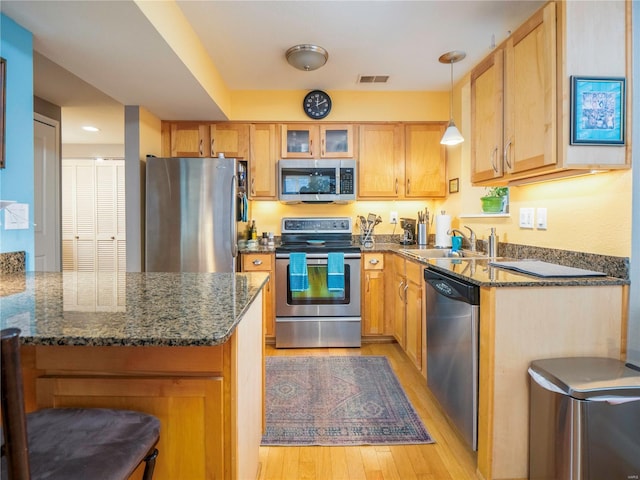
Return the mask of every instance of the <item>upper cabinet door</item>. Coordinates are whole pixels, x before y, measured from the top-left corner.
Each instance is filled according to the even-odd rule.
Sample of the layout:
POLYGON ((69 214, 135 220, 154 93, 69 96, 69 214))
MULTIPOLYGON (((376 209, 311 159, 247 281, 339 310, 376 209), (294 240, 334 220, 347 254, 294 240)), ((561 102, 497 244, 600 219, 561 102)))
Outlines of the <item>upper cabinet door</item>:
POLYGON ((472 182, 478 182, 503 177, 503 91, 504 51, 500 48, 479 64, 471 73, 471 123, 472 127, 471 144, 471 164, 472 168, 471 177, 472 182))
POLYGON ((354 158, 353 125, 331 125, 323 124, 319 126, 320 130, 320 140, 321 144, 320 153, 320 158, 354 158))
POLYGON ((274 200, 277 196, 277 167, 278 155, 277 132, 277 125, 273 124, 252 124, 250 128, 251 147, 249 165, 249 198, 256 199, 274 200))
POLYGON ((446 148, 440 142, 446 128, 446 123, 432 123, 428 124, 405 125, 405 198, 445 197, 446 193, 446 148))
POLYGON ((311 159, 330 158, 354 158, 353 124, 286 124, 281 126, 281 154, 282 158, 307 158, 311 159))
POLYGON ((557 137, 556 70, 556 25, 555 4, 551 2, 524 24, 507 40, 505 50, 505 95, 504 160, 508 173, 517 173, 557 164, 556 141, 557 137))
POLYGON ((171 157, 206 157, 210 156, 209 141, 209 125, 192 122, 176 122, 171 124, 170 129, 170 149, 171 157))
POLYGON ((282 137, 281 154, 282 158, 298 158, 307 159, 318 158, 320 155, 320 147, 318 138, 319 134, 319 129, 317 125, 297 124, 289 124, 287 125, 282 125, 282 137))
POLYGON ((551 2, 530 18, 509 37, 505 43, 471 71, 472 181, 486 184, 505 183, 513 179, 531 176, 554 169, 557 163, 557 140, 556 27, 555 3, 551 2))
POLYGON ((404 155, 402 126, 398 124, 362 124, 359 129, 358 188, 358 198, 397 198, 403 194, 404 176, 404 155))
POLYGON ((231 124, 225 123, 223 124, 212 124, 210 127, 210 155, 214 157, 221 153, 230 158, 236 158, 249 159, 249 142, 250 144, 249 124, 231 124))

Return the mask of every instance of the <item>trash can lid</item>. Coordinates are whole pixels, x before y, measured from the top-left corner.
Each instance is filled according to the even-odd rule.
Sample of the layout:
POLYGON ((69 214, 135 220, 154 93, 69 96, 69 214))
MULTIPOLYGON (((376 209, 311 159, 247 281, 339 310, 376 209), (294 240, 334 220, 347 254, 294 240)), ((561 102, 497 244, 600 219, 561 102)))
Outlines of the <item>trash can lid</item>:
POLYGON ((608 396, 625 397, 640 397, 640 373, 628 367, 620 360, 602 357, 567 357, 563 358, 542 359, 533 361, 530 366, 531 370, 555 385, 568 395, 577 399, 588 399, 592 397, 608 396))

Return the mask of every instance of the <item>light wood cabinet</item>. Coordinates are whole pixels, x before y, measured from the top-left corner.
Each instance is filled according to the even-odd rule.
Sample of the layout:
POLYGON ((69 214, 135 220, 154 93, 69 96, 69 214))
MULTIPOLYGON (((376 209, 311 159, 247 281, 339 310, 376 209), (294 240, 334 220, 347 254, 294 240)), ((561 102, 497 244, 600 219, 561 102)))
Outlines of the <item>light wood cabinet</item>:
POLYGON ((364 281, 362 295, 362 336, 376 336, 387 335, 389 332, 385 318, 385 288, 384 253, 367 253, 363 254, 363 273, 362 277, 364 281))
POLYGON ((405 352, 410 359, 419 371, 422 371, 423 321, 422 320, 425 312, 424 303, 424 295, 422 275, 424 266, 406 259, 405 264, 405 281, 407 287, 405 291, 405 352))
POLYGON ((238 123, 216 123, 210 125, 210 156, 215 157, 222 152, 226 158, 234 158, 249 159, 250 141, 250 125, 238 123))
POLYGON ((169 125, 170 139, 169 143, 170 147, 169 157, 209 157, 211 153, 209 145, 210 137, 209 125, 197 122, 171 122, 169 125))
POLYGON ((393 299, 394 325, 393 335, 406 354, 419 371, 423 372, 423 336, 425 319, 424 294, 422 275, 424 265, 404 258, 400 255, 393 255, 395 299, 393 299))
POLYGON ((399 124, 364 124, 359 126, 358 188, 357 193, 359 199, 378 198, 398 198, 401 194, 401 190, 404 177, 404 138, 402 128, 399 124))
POLYGON ((478 470, 483 478, 503 479, 528 478, 529 389, 529 377, 527 370, 534 359, 562 357, 599 356, 622 359, 625 336, 623 301, 627 297, 626 286, 546 286, 542 287, 504 287, 498 288, 482 287, 480 293, 480 320, 479 373, 478 470))
POLYGON ((281 158, 302 158, 306 159, 321 158, 354 158, 353 124, 283 124, 281 128, 281 158))
POLYGON ((621 2, 603 11, 594 2, 548 2, 471 71, 471 181, 479 185, 516 185, 583 174, 587 171, 630 168, 630 148, 592 145, 588 148, 570 143, 571 103, 570 76, 585 74, 607 77, 628 75, 631 45, 629 41, 630 10, 621 2))
POLYGON ((260 271, 269 273, 270 277, 263 289, 263 307, 264 333, 266 339, 275 341, 275 258, 273 253, 242 253, 242 272, 251 272, 260 271))
POLYGON ((266 200, 273 200, 277 198, 277 172, 278 150, 278 128, 276 124, 251 124, 250 129, 249 182, 249 198, 253 200, 263 199, 266 200))
POLYGON ((446 149, 439 143, 446 126, 441 122, 420 124, 360 124, 359 132, 358 197, 364 199, 409 199, 446 196, 446 149))
POLYGON ((527 172, 555 165, 557 161, 556 78, 556 27, 555 4, 551 2, 541 9, 510 36, 507 41, 474 69, 471 74, 472 158, 472 182, 501 180, 500 184, 527 172))
POLYGON ((445 123, 431 123, 427 124, 419 124, 405 125, 405 156, 405 169, 404 194, 406 198, 444 197, 447 191, 446 158, 446 147, 439 143, 447 127, 445 123))

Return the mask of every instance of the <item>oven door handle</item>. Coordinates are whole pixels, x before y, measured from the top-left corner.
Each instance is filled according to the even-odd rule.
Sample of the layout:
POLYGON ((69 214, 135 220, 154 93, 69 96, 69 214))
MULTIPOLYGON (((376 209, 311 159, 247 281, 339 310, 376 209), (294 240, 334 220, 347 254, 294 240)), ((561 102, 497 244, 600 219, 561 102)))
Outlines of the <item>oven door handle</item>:
MULTIPOLYGON (((325 253, 307 253, 306 256, 309 259, 327 259, 329 254, 325 253)), ((344 256, 345 259, 360 259, 362 256, 360 252, 354 252, 352 253, 345 253, 344 256)), ((276 253, 276 259, 290 259, 290 254, 288 253, 276 253)))

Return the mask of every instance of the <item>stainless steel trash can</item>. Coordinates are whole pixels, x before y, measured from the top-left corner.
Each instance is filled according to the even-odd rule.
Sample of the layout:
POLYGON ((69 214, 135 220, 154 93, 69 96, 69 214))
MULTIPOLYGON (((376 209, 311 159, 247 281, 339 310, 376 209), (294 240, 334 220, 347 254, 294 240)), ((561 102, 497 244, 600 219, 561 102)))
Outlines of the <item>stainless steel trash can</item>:
POLYGON ((533 361, 530 367, 530 386, 529 479, 534 480, 616 480, 640 479, 640 372, 615 359, 595 357, 572 357, 539 360, 533 361))

